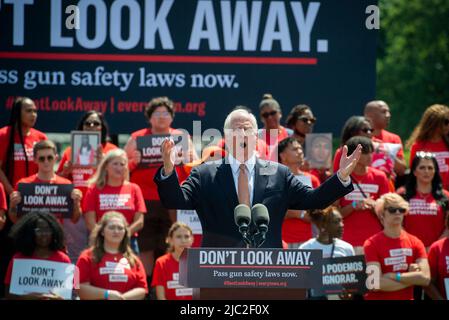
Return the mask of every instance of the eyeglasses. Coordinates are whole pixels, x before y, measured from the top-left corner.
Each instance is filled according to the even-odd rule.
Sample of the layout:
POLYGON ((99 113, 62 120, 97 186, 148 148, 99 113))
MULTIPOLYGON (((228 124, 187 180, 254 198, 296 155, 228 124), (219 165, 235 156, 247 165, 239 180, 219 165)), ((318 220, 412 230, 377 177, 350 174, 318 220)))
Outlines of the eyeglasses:
POLYGON ((52 229, 48 228, 35 228, 34 231, 36 235, 48 235, 53 233, 52 229))
POLYGON ((43 156, 38 157, 38 161, 41 162, 45 162, 47 160, 49 162, 51 162, 56 158, 52 155, 48 155, 47 157, 43 156))
POLYGON ((275 111, 268 112, 261 114, 262 117, 266 119, 271 116, 273 116, 277 114, 279 112, 277 111, 273 110, 275 111))
POLYGON ((159 112, 158 110, 157 112, 153 112, 152 115, 156 117, 167 117, 171 114, 167 111, 159 112))
POLYGON ((91 127, 97 127, 101 126, 101 122, 97 121, 85 121, 84 124, 84 126, 91 127))
POLYGON ((423 159, 430 159, 435 158, 435 154, 430 152, 419 151, 416 153, 416 157, 423 159))
POLYGON ((407 210, 404 208, 388 207, 385 209, 391 214, 402 214, 406 213, 407 210))
POLYGON ((316 118, 300 117, 298 117, 298 120, 300 120, 307 124, 314 124, 316 122, 316 118))
POLYGON ((367 134, 370 134, 374 131, 370 128, 364 128, 362 129, 361 130, 361 131, 367 134))

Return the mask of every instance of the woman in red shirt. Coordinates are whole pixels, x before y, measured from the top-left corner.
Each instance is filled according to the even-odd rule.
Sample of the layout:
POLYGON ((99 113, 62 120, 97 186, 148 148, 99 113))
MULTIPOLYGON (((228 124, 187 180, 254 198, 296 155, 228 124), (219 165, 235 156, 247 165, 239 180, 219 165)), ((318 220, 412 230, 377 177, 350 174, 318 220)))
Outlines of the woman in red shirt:
POLYGON ((316 123, 316 119, 314 116, 310 107, 306 105, 298 105, 293 107, 286 119, 286 124, 289 129, 293 130, 293 137, 298 140, 298 141, 304 148, 306 134, 312 133, 314 124, 316 123))
POLYGON ((155 287, 156 293, 157 300, 192 300, 192 289, 183 287, 179 283, 179 260, 184 249, 192 247, 193 241, 193 232, 189 226, 180 222, 175 222, 170 229, 166 241, 169 246, 168 253, 160 257, 156 260, 151 287, 155 287))
POLYGON ((127 221, 121 213, 115 212, 108 212, 102 216, 100 223, 96 227, 93 234, 93 246, 89 249, 85 250, 80 256, 77 263, 79 270, 79 279, 80 285, 78 293, 82 300, 143 300, 148 291, 145 270, 140 260, 133 252, 130 246, 130 231, 128 227, 127 221))
MULTIPOLYGON (((449 293, 447 289, 449 285, 449 235, 432 244, 429 251, 428 256, 432 279, 429 287, 425 288, 426 293, 434 300, 449 300, 449 293)), ((449 228, 449 214, 446 217, 446 228, 449 228)))
POLYGON ((19 179, 29 176, 37 172, 37 167, 33 160, 33 147, 36 142, 47 139, 45 134, 33 128, 37 119, 37 109, 34 103, 30 98, 24 97, 18 97, 14 102, 8 126, 6 126, 0 129, 0 182, 4 185, 7 195, 12 193, 15 185, 19 179))
POLYGON ((20 296, 9 294, 9 285, 10 287, 13 271, 14 261, 20 259, 32 259, 66 263, 71 264, 70 260, 64 251, 64 234, 61 226, 54 216, 50 214, 38 212, 31 212, 23 217, 20 221, 15 224, 11 231, 11 237, 14 239, 17 252, 10 261, 5 278, 6 292, 7 299, 42 300, 63 299, 50 292, 45 294, 39 293, 32 293, 20 296))
MULTIPOLYGON (((140 187, 136 184, 129 181, 128 161, 125 151, 121 149, 114 149, 107 153, 99 165, 97 170, 90 182, 83 205, 85 214, 86 225, 89 231, 93 230, 96 224, 107 211, 116 211, 122 213, 128 222, 131 235, 135 235, 143 227, 146 208, 140 187)), ((133 250, 138 254, 138 247, 136 237, 132 237, 131 243, 133 250)))
MULTIPOLYGON (((173 222, 176 221, 176 210, 169 210, 163 207, 160 201, 156 185, 153 179, 160 165, 143 168, 139 167, 142 157, 141 153, 137 149, 137 138, 152 135, 166 135, 181 134, 184 132, 171 128, 175 114, 175 110, 173 101, 166 97, 158 97, 151 100, 145 109, 144 113, 150 127, 136 131, 132 134, 125 147, 129 159, 130 181, 140 186, 143 194, 148 212, 145 216, 144 226, 139 241, 141 251, 140 256, 143 262, 148 276, 152 274, 153 266, 155 259, 166 252, 165 239, 169 229, 173 222)), ((186 157, 189 163, 198 158, 195 152, 192 141, 189 136, 189 145, 186 157)), ((176 166, 177 175, 183 177, 182 166, 176 166)))
POLYGON ((432 153, 422 152, 417 152, 415 157, 412 162, 411 173, 404 188, 398 190, 399 194, 403 195, 406 200, 409 201, 409 213, 404 220, 404 229, 409 233, 419 238, 424 244, 427 249, 437 240, 448 235, 448 231, 445 227, 445 218, 448 212, 449 206, 449 193, 442 188, 437 161, 432 153))
POLYGON ((449 107, 442 105, 436 104, 427 108, 422 117, 419 123, 415 128, 412 134, 406 143, 406 147, 410 149, 410 167, 415 155, 419 151, 431 152, 435 154, 438 163, 444 189, 449 190, 449 107))
POLYGON ((384 227, 383 231, 378 233, 366 240, 364 244, 365 258, 367 265, 367 270, 372 270, 372 275, 379 275, 381 279, 374 279, 374 287, 365 295, 365 299, 370 300, 413 300, 413 286, 428 286, 430 279, 430 273, 427 257, 423 243, 416 237, 406 232, 402 227, 403 220, 408 210, 408 204, 400 195, 393 193, 389 193, 382 196, 376 203, 376 212, 381 220, 384 227))
POLYGON ((278 162, 277 144, 282 140, 293 134, 293 131, 284 127, 280 125, 280 121, 282 117, 282 112, 279 103, 273 98, 271 94, 265 94, 259 106, 261 120, 264 124, 264 128, 259 129, 258 135, 259 139, 265 141, 267 148, 267 155, 263 158, 265 159, 278 162))

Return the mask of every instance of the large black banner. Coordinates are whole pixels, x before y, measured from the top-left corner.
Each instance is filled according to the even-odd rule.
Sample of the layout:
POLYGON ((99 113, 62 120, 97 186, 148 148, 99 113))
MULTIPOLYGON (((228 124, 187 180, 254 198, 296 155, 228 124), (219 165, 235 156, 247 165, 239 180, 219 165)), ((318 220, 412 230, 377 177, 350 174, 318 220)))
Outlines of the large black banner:
POLYGON ((347 116, 360 113, 364 104, 375 96, 375 54, 377 31, 366 26, 373 15, 368 6, 377 4, 377 0, 275 1, 181 0, 46 0, 0 1, 0 120, 0 125, 6 125, 8 112, 16 95, 24 95, 35 99, 39 112, 37 128, 47 132, 68 132, 74 128, 82 113, 93 108, 104 112, 113 133, 126 133, 148 126, 142 113, 145 103, 155 96, 167 95, 175 101, 177 112, 173 126, 192 130, 192 120, 202 120, 202 128, 222 128, 225 116, 236 105, 247 105, 256 112, 263 93, 272 93, 282 106, 284 118, 293 106, 302 103, 310 105, 318 119, 315 132, 332 132, 337 135, 347 116))

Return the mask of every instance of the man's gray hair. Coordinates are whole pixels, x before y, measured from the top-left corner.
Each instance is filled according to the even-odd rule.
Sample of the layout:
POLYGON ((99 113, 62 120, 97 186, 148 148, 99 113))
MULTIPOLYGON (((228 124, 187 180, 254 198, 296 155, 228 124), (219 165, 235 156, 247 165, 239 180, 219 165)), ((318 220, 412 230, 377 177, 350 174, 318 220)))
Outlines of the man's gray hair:
POLYGON ((233 119, 237 117, 237 116, 241 116, 248 117, 256 133, 258 129, 257 121, 254 115, 243 108, 237 108, 230 113, 229 113, 225 120, 224 125, 224 132, 226 132, 226 130, 232 129, 231 126, 233 119))

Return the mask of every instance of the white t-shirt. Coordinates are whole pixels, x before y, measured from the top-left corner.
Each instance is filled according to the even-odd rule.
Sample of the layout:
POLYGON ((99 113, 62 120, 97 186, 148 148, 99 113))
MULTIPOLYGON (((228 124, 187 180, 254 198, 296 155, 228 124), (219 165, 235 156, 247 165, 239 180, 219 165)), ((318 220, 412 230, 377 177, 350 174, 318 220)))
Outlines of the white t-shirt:
MULTIPOLYGON (((321 250, 323 254, 323 258, 329 258, 331 254, 332 250, 332 244, 325 245, 319 242, 315 237, 300 245, 299 249, 317 250, 321 250)), ((333 254, 333 258, 353 256, 355 255, 355 253, 352 245, 340 239, 334 239, 335 246, 333 254)))

